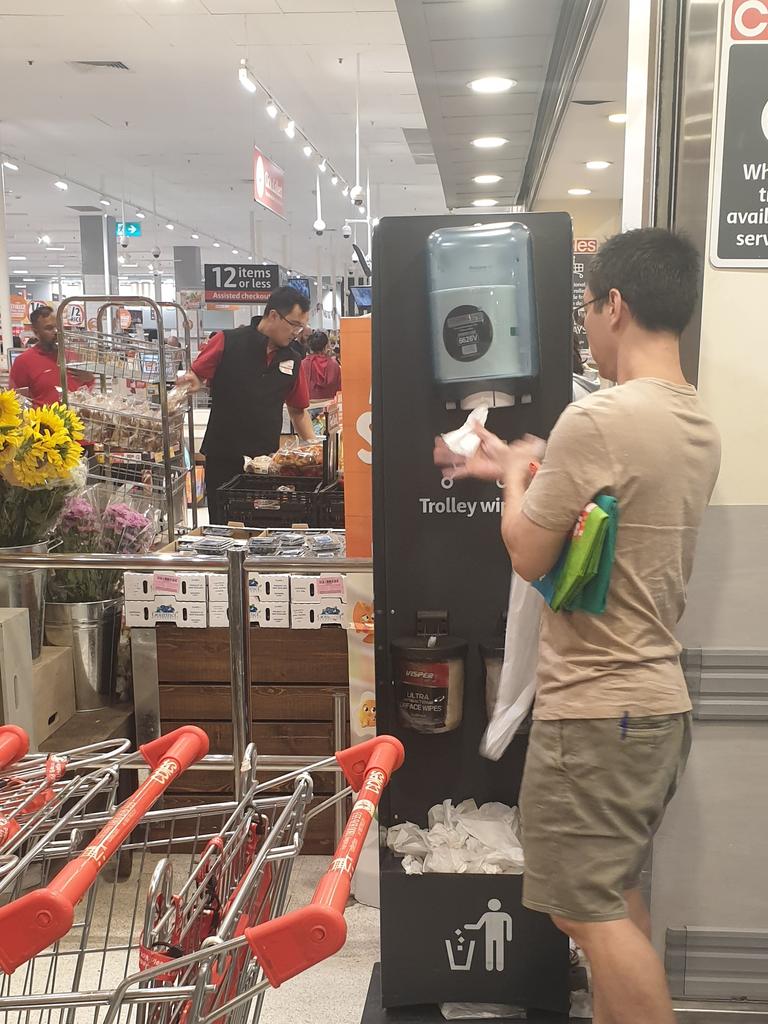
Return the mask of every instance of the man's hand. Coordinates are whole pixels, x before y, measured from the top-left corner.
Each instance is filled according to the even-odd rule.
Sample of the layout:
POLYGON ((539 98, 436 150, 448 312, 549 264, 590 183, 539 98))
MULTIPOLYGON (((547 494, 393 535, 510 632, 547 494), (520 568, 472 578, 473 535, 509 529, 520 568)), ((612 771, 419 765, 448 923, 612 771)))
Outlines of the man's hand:
POLYGON ((203 381, 191 370, 189 370, 177 379, 176 384, 189 384, 189 393, 195 393, 203 389, 205 385, 203 381))
POLYGON ((529 435, 508 445, 495 435, 477 424, 474 429, 480 440, 476 453, 470 457, 459 456, 452 452, 441 437, 436 439, 434 454, 435 464, 442 469, 444 477, 453 480, 469 478, 491 481, 504 481, 510 473, 527 481, 531 474, 531 464, 537 464, 543 456, 545 444, 542 440, 529 435))

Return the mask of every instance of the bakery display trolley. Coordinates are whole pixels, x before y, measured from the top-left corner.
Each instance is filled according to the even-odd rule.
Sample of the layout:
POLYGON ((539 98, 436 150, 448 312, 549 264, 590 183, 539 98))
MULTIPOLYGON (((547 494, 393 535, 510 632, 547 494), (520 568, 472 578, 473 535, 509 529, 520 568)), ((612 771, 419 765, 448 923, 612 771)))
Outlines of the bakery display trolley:
MULTIPOLYGON (((62 401, 71 404, 83 421, 89 453, 89 477, 95 481, 108 481, 148 499, 161 510, 164 530, 172 542, 179 525, 184 525, 187 481, 192 471, 194 448, 193 406, 189 394, 169 403, 169 388, 178 374, 191 368, 191 323, 182 308, 177 304, 138 296, 72 296, 60 303, 57 314, 62 401), (157 325, 157 341, 134 338, 119 330, 119 313, 128 306, 149 307, 157 325), (181 326, 182 344, 180 348, 167 346, 163 322, 163 308, 175 308, 181 326), (83 316, 86 328, 75 326, 67 312, 72 305, 85 312, 94 303, 100 304, 95 319, 83 316), (83 372, 92 378, 87 386, 70 393, 67 384, 67 370, 83 372)), ((193 526, 197 525, 196 488, 190 479, 193 526)))

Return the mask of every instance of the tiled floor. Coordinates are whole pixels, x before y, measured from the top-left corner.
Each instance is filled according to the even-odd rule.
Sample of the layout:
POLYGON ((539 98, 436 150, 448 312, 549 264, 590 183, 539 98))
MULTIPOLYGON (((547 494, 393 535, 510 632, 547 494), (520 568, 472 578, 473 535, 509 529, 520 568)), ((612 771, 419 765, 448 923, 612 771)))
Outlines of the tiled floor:
MULTIPOLYGON (((373 966, 379 958, 379 910, 352 903, 347 911, 348 938, 345 946, 337 955, 284 985, 281 989, 266 994, 261 1016, 261 1024, 360 1024, 373 966)), ((301 857, 294 872, 290 909, 308 904, 318 879, 328 866, 328 859, 321 857, 301 857)))

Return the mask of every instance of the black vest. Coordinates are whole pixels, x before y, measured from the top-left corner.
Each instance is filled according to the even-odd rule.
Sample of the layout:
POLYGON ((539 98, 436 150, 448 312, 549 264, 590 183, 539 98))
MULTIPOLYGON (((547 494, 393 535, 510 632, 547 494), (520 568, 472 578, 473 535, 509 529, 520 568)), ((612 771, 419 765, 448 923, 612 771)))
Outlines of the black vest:
POLYGON ((267 363, 267 338, 254 327, 249 325, 224 332, 224 351, 211 385, 211 408, 209 421, 201 451, 208 456, 253 456, 273 454, 279 447, 285 398, 291 392, 301 371, 302 355, 293 344, 274 353, 271 364, 267 363))

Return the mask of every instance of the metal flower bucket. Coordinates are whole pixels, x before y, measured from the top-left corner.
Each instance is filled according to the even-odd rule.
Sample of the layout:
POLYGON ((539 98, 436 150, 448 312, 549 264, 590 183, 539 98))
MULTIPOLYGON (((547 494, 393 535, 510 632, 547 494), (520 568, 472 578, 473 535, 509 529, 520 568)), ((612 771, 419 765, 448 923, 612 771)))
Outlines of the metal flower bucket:
MULTIPOLYGON (((44 616, 47 569, 15 568, 2 566, 0 570, 0 607, 13 608, 28 608, 32 658, 37 659, 40 655, 43 639, 44 616)), ((11 547, 0 547, 0 554, 7 556, 35 554, 47 554, 49 547, 48 541, 33 544, 11 547)))
POLYGON ((72 649, 74 673, 76 707, 78 711, 96 710, 114 703, 116 688, 117 661, 122 618, 122 598, 101 601, 73 603, 47 602, 45 612, 45 634, 47 643, 53 646, 66 646, 72 649))

